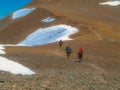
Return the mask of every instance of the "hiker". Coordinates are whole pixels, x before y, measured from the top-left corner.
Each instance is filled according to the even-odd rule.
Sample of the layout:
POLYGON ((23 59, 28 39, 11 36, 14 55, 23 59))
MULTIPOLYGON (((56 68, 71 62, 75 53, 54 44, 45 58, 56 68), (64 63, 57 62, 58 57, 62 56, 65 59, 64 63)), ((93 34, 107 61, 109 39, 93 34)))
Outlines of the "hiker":
POLYGON ((58 44, 59 44, 59 47, 62 47, 63 43, 63 41, 61 39, 58 44))
POLYGON ((72 51, 70 47, 66 46, 65 51, 66 49, 66 55, 69 60, 70 57, 70 53, 71 55, 72 51))
POLYGON ((84 49, 80 48, 77 53, 78 54, 79 62, 83 61, 82 60, 83 54, 83 50, 84 49))

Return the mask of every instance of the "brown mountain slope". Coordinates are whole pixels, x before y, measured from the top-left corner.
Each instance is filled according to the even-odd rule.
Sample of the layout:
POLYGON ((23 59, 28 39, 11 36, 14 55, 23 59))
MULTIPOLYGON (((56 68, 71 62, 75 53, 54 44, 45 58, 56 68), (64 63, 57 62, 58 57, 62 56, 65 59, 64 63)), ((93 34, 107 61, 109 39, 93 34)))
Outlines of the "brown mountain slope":
POLYGON ((5 85, 0 85, 0 87, 5 87, 8 89, 14 88, 15 90, 19 88, 25 90, 23 89, 42 90, 46 90, 46 88, 52 90, 90 90, 91 88, 95 90, 111 90, 111 89, 115 90, 119 90, 119 83, 120 77, 119 79, 120 69, 120 62, 119 60, 120 56, 120 49, 117 53, 115 49, 119 49, 119 42, 102 41, 78 41, 76 40, 74 41, 65 42, 62 48, 59 48, 57 43, 33 47, 7 47, 6 49, 7 55, 3 55, 6 57, 10 59, 18 62, 30 68, 36 72, 38 74, 30 76, 12 75, 6 72, 7 73, 3 72, 1 74, 1 83, 3 80, 5 85), (79 63, 77 57, 76 52, 80 46, 84 48, 84 53, 83 62, 79 63), (69 60, 68 58, 67 60, 64 49, 66 45, 68 45, 72 48, 73 52, 69 60))
POLYGON ((90 0, 92 1, 84 0, 75 0, 77 1, 71 0, 56 0, 58 1, 54 0, 33 0, 33 4, 32 2, 29 6, 34 6, 47 9, 48 10, 54 13, 56 14, 54 15, 59 15, 66 16, 68 18, 72 19, 72 20, 80 22, 81 25, 82 23, 88 25, 86 24, 91 25, 97 27, 96 32, 98 32, 101 36, 103 39, 118 40, 118 42, 120 38, 120 34, 119 30, 120 32, 119 26, 120 28, 120 11, 119 13, 120 6, 116 7, 106 6, 102 6, 98 5, 100 1, 101 2, 106 0, 90 0))
POLYGON ((71 0, 57 0, 59 1, 53 0, 32 0, 34 1, 27 6, 25 7, 34 7, 38 9, 31 13, 26 16, 16 20, 11 20, 10 18, 12 17, 7 18, 1 22, 0 23, 1 26, 5 26, 1 28, 0 29, 0 43, 17 43, 21 41, 28 35, 32 32, 41 27, 49 26, 57 24, 68 24, 76 27, 80 29, 82 31, 77 34, 74 35, 74 38, 82 40, 102 40, 119 41, 120 39, 120 18, 119 5, 118 7, 102 6, 98 5, 99 2, 103 2, 100 0, 90 0, 92 1, 84 0, 75 0, 77 1, 71 0), (57 18, 56 22, 49 24, 44 24, 39 21, 42 19, 48 17, 48 16, 55 17, 57 18))
POLYGON ((18 19, 12 20, 10 15, 9 20, 9 22, 7 26, 5 26, 6 24, 6 20, 5 20, 2 22, 0 23, 4 25, 4 26, 5 27, 1 28, 0 33, 0 42, 3 43, 17 43, 21 41, 31 33, 37 29, 41 27, 39 26, 43 26, 41 22, 41 19, 45 18, 49 16, 53 17, 52 16, 54 15, 45 10, 41 9, 36 9, 35 11, 24 17, 18 19))
POLYGON ((11 16, 0 22, 0 26, 3 26, 0 29, 0 43, 17 43, 24 39, 28 35, 32 32, 41 27, 45 27, 54 25, 59 24, 65 24, 70 25, 76 27, 81 31, 76 34, 70 36, 76 40, 68 41, 64 42, 64 46, 61 48, 59 48, 57 43, 53 43, 45 45, 30 47, 6 47, 5 52, 6 50, 7 55, 0 55, 6 57, 11 60, 18 62, 28 67, 36 72, 37 74, 29 76, 14 75, 7 72, 0 71, 0 88, 4 90, 4 89, 11 90, 65 90, 119 90, 120 88, 120 52, 119 48, 120 44, 120 21, 119 17, 120 17, 119 7, 99 6, 98 3, 103 0, 32 0, 34 1, 25 7, 35 7, 38 9, 24 17, 15 20, 11 20, 11 16), (80 47, 83 47, 84 53, 83 61, 80 63, 77 62, 78 60, 76 53, 80 47), (72 48, 73 52, 69 61, 67 58, 64 49, 68 44, 72 48), (49 17, 49 16, 57 18, 55 22, 44 24, 40 21, 44 18, 49 17))

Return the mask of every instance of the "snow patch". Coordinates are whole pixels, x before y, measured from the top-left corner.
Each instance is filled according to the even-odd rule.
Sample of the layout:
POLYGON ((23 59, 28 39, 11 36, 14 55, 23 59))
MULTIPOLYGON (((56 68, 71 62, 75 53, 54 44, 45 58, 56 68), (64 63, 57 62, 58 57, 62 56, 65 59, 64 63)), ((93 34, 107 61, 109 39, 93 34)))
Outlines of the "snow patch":
POLYGON ((6 54, 5 51, 1 50, 0 49, 0 54, 6 54))
POLYGON ((0 45, 0 54, 6 54, 4 50, 5 48, 4 47, 0 45))
POLYGON ((11 47, 27 46, 23 44, 16 45, 16 44, 0 44, 0 47, 3 47, 4 48, 4 47, 7 47, 10 46, 11 47), (4 46, 4 47, 3 46, 4 46))
POLYGON ((22 42, 18 43, 18 45, 21 44, 29 45, 30 47, 30 45, 33 46, 45 44, 55 42, 61 39, 62 40, 71 40, 73 39, 69 38, 70 35, 75 33, 78 32, 78 29, 70 26, 65 25, 61 24, 63 25, 57 25, 44 28, 41 28, 37 30, 31 34, 24 40, 22 42))
POLYGON ((19 10, 13 13, 12 18, 13 19, 15 19, 23 17, 35 10, 35 8, 25 8, 20 10, 19 10))
POLYGON ((98 4, 100 5, 105 5, 116 6, 120 5, 120 1, 107 1, 109 2, 104 2, 98 4))
MULTIPOLYGON (((35 74, 36 73, 31 70, 30 69, 16 62, 9 60, 6 58, 0 56, 0 70, 2 70, 2 71, 7 71, 13 73, 13 74, 21 74, 21 75, 32 75, 32 74, 35 74)), ((12 45, 12 44, 4 45, 4 44, 0 44, 0 54, 6 54, 5 51, 3 51, 5 48, 4 48, 5 46, 18 46, 18 45, 12 45), (3 46, 4 46, 4 47, 3 46)))
POLYGON ((5 48, 4 47, 0 45, 0 50, 4 50, 5 48))
POLYGON ((40 20, 44 23, 49 23, 55 21, 55 18, 47 17, 49 18, 46 18, 42 20, 40 20))
POLYGON ((34 72, 28 68, 18 63, 7 59, 8 58, 0 57, 0 70, 5 71, 7 71, 14 74, 28 75, 36 74, 34 73, 36 72, 34 72))

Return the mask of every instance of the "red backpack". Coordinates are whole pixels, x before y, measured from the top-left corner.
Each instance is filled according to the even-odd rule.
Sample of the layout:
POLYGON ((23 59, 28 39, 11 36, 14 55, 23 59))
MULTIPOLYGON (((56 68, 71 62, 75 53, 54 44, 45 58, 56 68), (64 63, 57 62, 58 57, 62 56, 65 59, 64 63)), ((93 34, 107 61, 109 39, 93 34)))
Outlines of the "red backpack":
POLYGON ((83 53, 83 49, 81 47, 77 53, 78 55, 82 55, 83 53))

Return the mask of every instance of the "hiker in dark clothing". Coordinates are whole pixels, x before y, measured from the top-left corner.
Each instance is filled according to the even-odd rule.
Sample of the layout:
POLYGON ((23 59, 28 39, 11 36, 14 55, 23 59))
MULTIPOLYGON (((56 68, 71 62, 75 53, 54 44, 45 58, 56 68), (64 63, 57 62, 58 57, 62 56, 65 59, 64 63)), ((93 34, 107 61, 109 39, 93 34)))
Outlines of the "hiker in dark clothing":
POLYGON ((65 49, 66 51, 66 55, 69 60, 70 56, 70 55, 72 52, 71 48, 67 46, 65 49))
POLYGON ((84 49, 80 48, 77 53, 78 54, 79 62, 83 61, 82 60, 83 54, 83 50, 84 49))
POLYGON ((63 43, 63 41, 61 39, 58 44, 59 44, 59 47, 62 47, 63 43))

